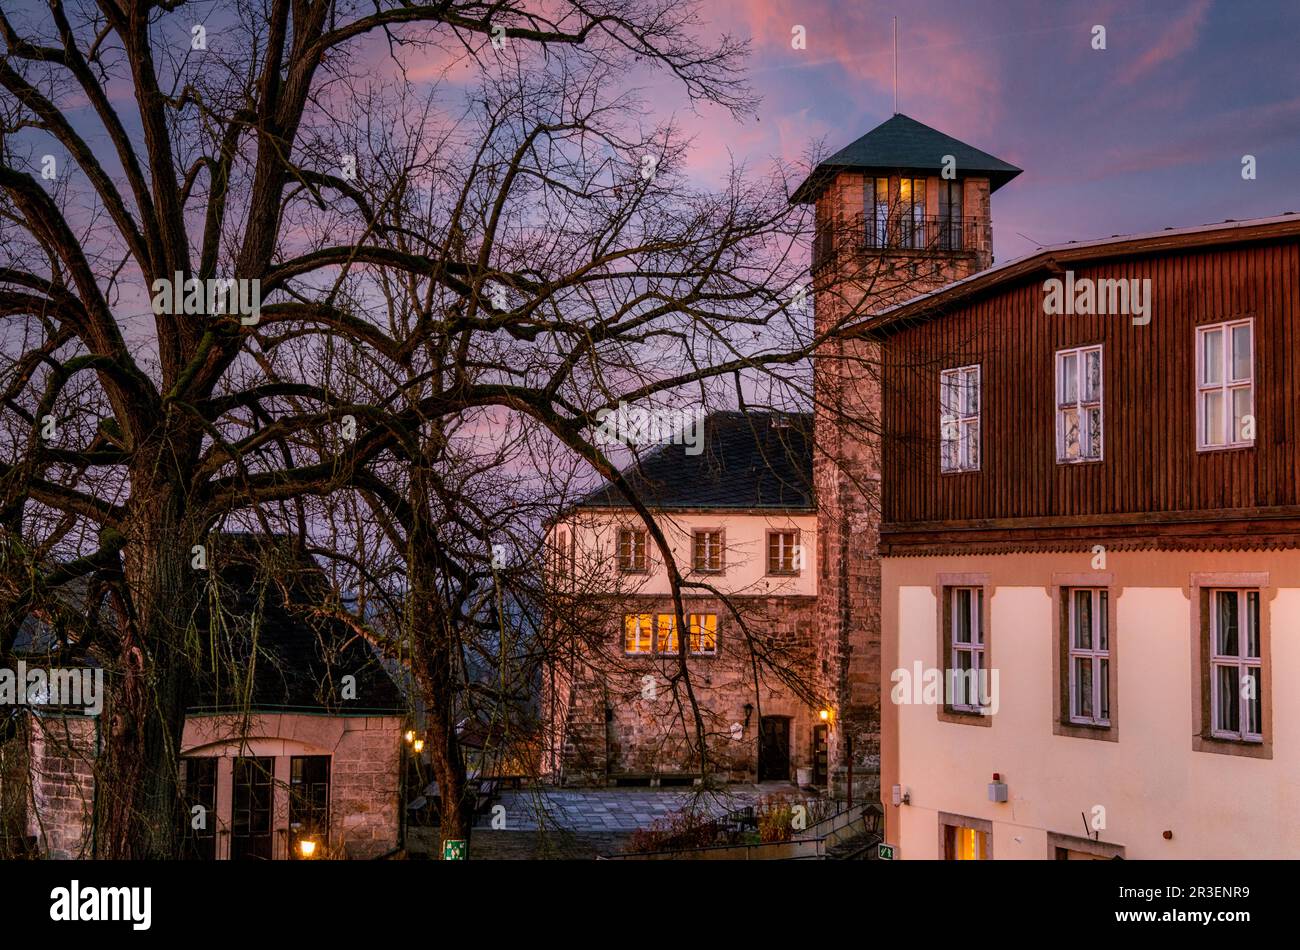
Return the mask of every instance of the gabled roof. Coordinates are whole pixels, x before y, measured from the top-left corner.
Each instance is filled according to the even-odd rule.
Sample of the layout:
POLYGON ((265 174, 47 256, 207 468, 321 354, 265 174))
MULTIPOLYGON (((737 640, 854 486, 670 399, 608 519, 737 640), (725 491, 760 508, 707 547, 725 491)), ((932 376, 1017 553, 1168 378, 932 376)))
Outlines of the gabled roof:
MULTIPOLYGON (((622 471, 639 497, 651 509, 708 509, 731 510, 758 509, 811 511, 815 509, 812 485, 812 415, 803 413, 720 411, 709 414, 704 422, 703 450, 697 455, 687 455, 687 445, 662 445, 622 471)), ((608 483, 578 503, 579 508, 626 508, 628 504, 616 487, 608 483)))
MULTIPOLYGON (((315 559, 286 537, 236 533, 217 534, 209 552, 210 571, 195 622, 196 641, 185 646, 197 668, 187 711, 205 712, 249 709, 324 712, 347 714, 399 712, 405 708, 404 698, 375 651, 350 626, 327 610, 333 598, 328 578, 315 559), (356 700, 342 699, 343 676, 355 676, 356 700)), ((17 634, 12 652, 31 662, 66 645, 55 626, 33 615, 26 616, 17 634)), ((54 604, 89 615, 93 624, 107 623, 93 599, 87 578, 74 578, 50 593, 54 604)), ((78 661, 89 666, 106 665, 107 659, 94 646, 78 661)))
POLYGON ((247 708, 266 710, 302 710, 340 714, 395 712, 404 708, 403 697, 374 651, 349 625, 326 614, 331 595, 329 582, 316 560, 284 537, 222 534, 211 554, 216 593, 222 609, 218 623, 205 608, 196 619, 202 665, 189 711, 193 712, 247 708), (343 699, 343 676, 355 676, 355 699, 343 699))
POLYGON ((830 180, 841 171, 889 173, 901 170, 938 171, 944 167, 944 156, 953 156, 958 177, 987 176, 990 181, 990 192, 995 191, 1021 173, 1021 169, 898 112, 858 139, 821 162, 791 196, 792 203, 812 202, 830 180))
POLYGON ((1046 274, 1057 275, 1072 266, 1118 258, 1128 258, 1266 241, 1300 239, 1300 214, 1287 212, 1273 217, 1241 220, 1229 220, 1219 223, 1126 235, 1113 235, 1109 238, 1049 245, 1021 257, 977 273, 864 318, 849 329, 862 336, 882 336, 912 323, 940 316, 954 306, 974 300, 1020 281, 1046 274))

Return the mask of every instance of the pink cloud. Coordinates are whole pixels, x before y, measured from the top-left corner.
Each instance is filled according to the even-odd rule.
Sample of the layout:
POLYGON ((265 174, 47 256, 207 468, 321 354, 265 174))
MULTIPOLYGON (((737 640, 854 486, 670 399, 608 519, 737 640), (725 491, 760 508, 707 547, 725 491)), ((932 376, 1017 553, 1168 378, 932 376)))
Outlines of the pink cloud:
POLYGON ((1117 80, 1121 83, 1128 84, 1150 73, 1165 63, 1173 60, 1192 49, 1196 45, 1200 31, 1213 0, 1197 0, 1187 11, 1170 22, 1169 27, 1134 61, 1117 75, 1117 80))

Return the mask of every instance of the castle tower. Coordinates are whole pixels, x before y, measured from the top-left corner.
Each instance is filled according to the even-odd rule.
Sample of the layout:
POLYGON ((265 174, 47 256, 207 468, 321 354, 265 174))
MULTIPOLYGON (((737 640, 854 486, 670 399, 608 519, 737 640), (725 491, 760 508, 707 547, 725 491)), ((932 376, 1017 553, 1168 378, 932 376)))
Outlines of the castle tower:
MULTIPOLYGON (((821 163, 793 194, 792 202, 815 202, 813 282, 816 331, 823 335, 868 322, 872 314, 990 267, 992 263, 990 195, 1022 170, 901 114, 897 114, 821 163)), ((832 794, 845 795, 851 756, 855 802, 879 799, 880 703, 887 700, 890 682, 880 669, 880 573, 878 556, 881 468, 880 419, 879 346, 861 334, 824 343, 814 358, 815 427, 814 476, 818 507, 819 580, 816 672, 821 693, 832 708, 830 726, 813 740, 826 748, 832 794)))

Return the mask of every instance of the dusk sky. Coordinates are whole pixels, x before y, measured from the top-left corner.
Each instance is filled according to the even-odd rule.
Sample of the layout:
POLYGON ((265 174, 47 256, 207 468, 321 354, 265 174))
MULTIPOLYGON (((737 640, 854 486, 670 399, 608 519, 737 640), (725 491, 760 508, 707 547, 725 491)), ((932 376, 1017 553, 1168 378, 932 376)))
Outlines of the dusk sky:
MULTIPOLYGON (((760 174, 775 156, 795 163, 819 143, 828 155, 889 118, 893 111, 891 18, 898 16, 899 111, 1024 169, 1024 173, 994 196, 993 229, 996 258, 1003 262, 1050 243, 1300 211, 1300 3, 1295 0, 813 0, 701 0, 697 7, 705 41, 727 34, 751 40, 747 79, 763 101, 756 117, 739 120, 718 107, 693 111, 680 84, 662 72, 641 76, 648 122, 675 120, 695 138, 689 164, 702 185, 717 185, 733 160, 760 174), (1257 180, 1242 180, 1242 155, 1257 157, 1257 180), (1093 26, 1106 27, 1106 50, 1092 49, 1093 26), (806 29, 806 49, 792 49, 793 27, 806 29)), ((401 55, 404 75, 427 88, 442 81, 447 105, 473 81, 478 68, 449 34, 445 52, 408 50, 401 55)), ((388 44, 376 38, 365 57, 378 80, 397 75, 388 44)), ((226 14, 219 3, 192 6, 197 21, 209 23, 216 46, 225 41, 218 25, 226 14)), ((48 14, 40 0, 19 0, 14 7, 48 30, 48 14)), ((184 15, 177 14, 158 35, 188 46, 184 15)))
POLYGON ((698 135, 694 162, 704 180, 727 168, 728 153, 758 169, 773 155, 796 161, 815 140, 833 152, 888 118, 893 111, 891 17, 899 16, 899 111, 1021 167, 1025 172, 993 197, 993 233, 997 260, 1019 257, 1041 244, 1300 211, 1300 4, 1292 0, 1108 0, 1101 2, 1014 0, 877 2, 873 0, 704 0, 701 10, 711 29, 752 38, 750 81, 763 98, 758 120, 736 121, 716 110, 691 117, 678 90, 667 85, 651 105, 679 116, 698 135), (1257 158, 1257 180, 1244 181, 1240 170, 1245 153, 1257 158), (1091 49, 1092 27, 1105 25, 1107 50, 1091 49), (791 49, 793 26, 807 28, 807 50, 791 49))

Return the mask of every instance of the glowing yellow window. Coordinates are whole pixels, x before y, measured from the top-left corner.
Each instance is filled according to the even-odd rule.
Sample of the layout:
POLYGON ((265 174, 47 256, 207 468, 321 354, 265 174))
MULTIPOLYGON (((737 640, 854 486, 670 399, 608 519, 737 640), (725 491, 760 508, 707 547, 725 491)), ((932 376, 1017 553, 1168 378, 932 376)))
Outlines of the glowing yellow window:
POLYGON ((946 857, 950 860, 987 860, 989 855, 989 833, 970 828, 949 826, 946 829, 946 857))
POLYGON ((653 638, 652 615, 648 614, 625 615, 625 653, 631 654, 650 653, 653 649, 653 638))
POLYGON ((703 654, 716 654, 717 617, 714 613, 704 615, 690 615, 688 619, 690 632, 690 649, 692 653, 703 654))
POLYGON ((676 654, 678 649, 675 617, 670 614, 659 614, 658 619, 658 652, 668 654, 676 654))

